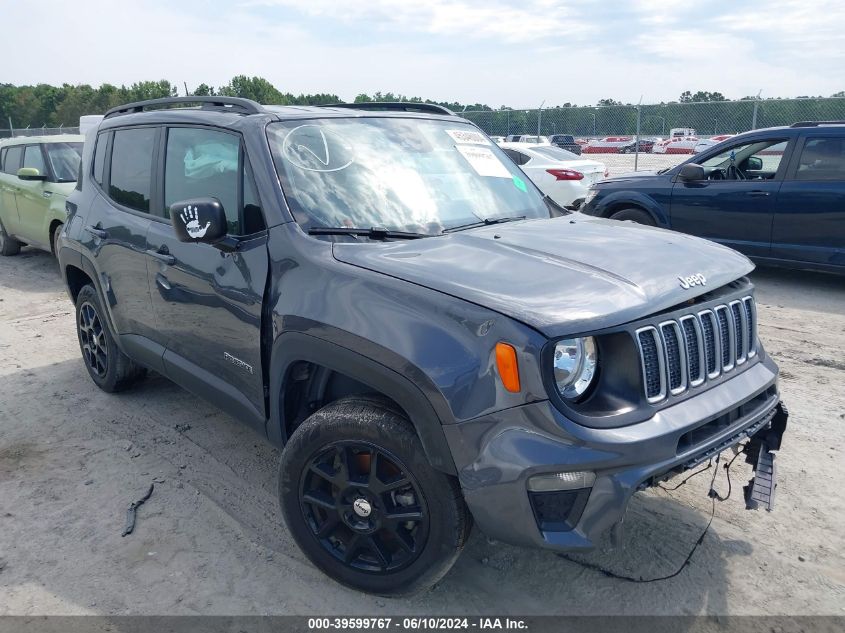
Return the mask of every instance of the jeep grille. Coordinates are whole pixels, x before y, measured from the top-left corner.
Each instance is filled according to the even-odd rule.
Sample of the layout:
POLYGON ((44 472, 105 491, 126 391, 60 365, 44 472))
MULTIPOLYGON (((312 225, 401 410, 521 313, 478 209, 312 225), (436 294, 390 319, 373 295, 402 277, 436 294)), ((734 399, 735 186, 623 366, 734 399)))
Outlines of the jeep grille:
POLYGON ((635 332, 640 356, 645 396, 652 403, 661 401, 669 395, 678 395, 730 371, 756 355, 756 309, 753 297, 747 296, 720 305, 641 328, 635 332))

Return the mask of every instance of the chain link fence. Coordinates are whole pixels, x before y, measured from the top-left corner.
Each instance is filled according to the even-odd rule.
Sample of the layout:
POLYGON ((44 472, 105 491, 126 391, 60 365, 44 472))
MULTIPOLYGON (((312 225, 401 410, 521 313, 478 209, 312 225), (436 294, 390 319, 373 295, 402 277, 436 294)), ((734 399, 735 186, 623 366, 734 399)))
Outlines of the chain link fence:
POLYGON ((460 114, 475 123, 492 136, 526 135, 551 137, 556 134, 572 136, 584 156, 604 162, 612 174, 629 171, 660 169, 676 165, 691 155, 733 135, 758 128, 789 125, 801 121, 830 120, 845 121, 845 98, 753 99, 730 101, 629 105, 559 107, 544 109, 512 109, 489 111, 466 111, 460 114))
POLYGON ((41 128, 26 128, 0 129, 0 139, 20 137, 45 136, 63 134, 79 134, 79 127, 65 127, 51 128, 43 127, 41 128))

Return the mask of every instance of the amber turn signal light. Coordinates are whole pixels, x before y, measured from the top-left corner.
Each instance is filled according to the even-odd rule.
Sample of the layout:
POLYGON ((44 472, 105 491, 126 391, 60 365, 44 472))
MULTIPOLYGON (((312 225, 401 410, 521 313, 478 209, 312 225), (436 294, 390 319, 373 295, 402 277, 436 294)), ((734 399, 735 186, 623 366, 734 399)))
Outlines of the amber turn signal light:
POLYGON ((496 356, 497 366, 500 378, 505 388, 509 391, 514 393, 520 391, 520 381, 517 361, 516 352, 513 346, 507 343, 499 342, 496 346, 496 356))

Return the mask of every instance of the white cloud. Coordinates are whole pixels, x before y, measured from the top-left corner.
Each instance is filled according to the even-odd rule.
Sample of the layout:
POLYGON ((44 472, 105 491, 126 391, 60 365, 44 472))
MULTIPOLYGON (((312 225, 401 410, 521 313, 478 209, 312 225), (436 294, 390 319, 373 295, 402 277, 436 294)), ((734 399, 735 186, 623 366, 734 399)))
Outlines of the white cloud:
POLYGON ((32 4, 12 4, 4 8, 3 25, 0 56, 21 61, 4 65, 2 81, 17 83, 121 83, 164 78, 181 87, 182 82, 221 85, 237 74, 264 76, 285 92, 333 92, 350 99, 360 92, 389 91, 437 99, 532 107, 545 99, 548 105, 567 102, 590 104, 605 96, 637 103, 642 93, 644 103, 674 99, 684 90, 715 90, 737 98, 763 89, 764 96, 828 94, 844 89, 842 34, 845 30, 845 2, 824 0, 814 4, 780 0, 726 8, 716 17, 686 2, 638 0, 620 15, 603 2, 588 0, 563 4, 554 0, 429 2, 421 3, 379 0, 352 2, 275 0, 206 7, 203 11, 178 3, 164 5, 158 0, 115 3, 102 0, 44 1, 32 4))

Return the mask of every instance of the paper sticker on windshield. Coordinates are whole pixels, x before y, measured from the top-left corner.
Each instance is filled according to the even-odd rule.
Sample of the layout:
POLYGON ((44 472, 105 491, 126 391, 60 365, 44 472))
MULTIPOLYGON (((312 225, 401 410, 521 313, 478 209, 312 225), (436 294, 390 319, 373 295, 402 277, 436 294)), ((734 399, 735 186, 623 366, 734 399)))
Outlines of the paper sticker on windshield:
POLYGON ((489 140, 480 132, 472 130, 446 130, 446 132, 456 143, 488 145, 490 144, 489 140))
POLYGON ((455 145, 456 149, 461 153, 477 174, 481 176, 507 178, 511 178, 511 175, 505 166, 492 151, 491 149, 469 145, 455 145))

